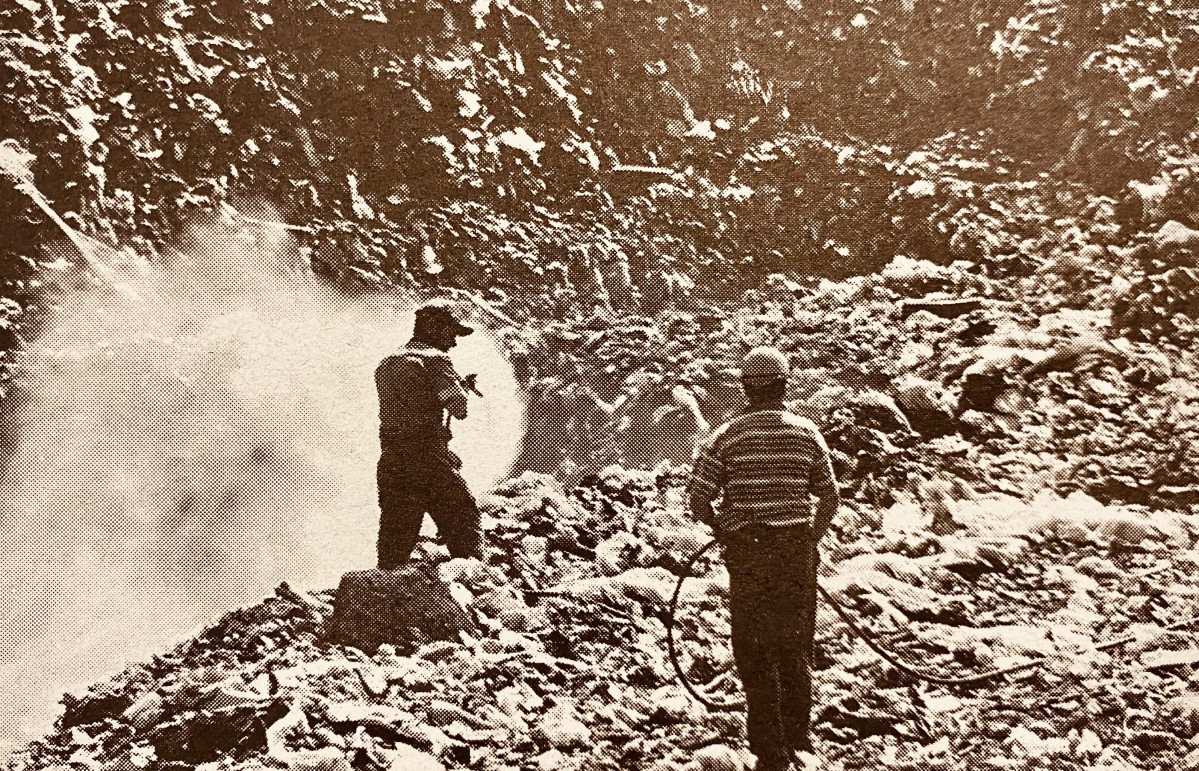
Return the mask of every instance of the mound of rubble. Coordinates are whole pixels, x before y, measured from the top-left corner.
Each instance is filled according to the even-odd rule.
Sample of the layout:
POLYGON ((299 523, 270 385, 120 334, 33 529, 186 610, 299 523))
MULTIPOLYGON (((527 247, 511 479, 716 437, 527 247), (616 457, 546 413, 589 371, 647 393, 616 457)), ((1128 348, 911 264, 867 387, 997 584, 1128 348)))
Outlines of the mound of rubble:
POLYGON ((1078 490, 1102 500, 1184 510, 1199 502, 1199 373, 1193 344, 1180 337, 1149 342, 1129 324, 1130 315, 1113 286, 1143 269, 1106 251, 1089 264, 1110 266, 1117 277, 1089 283, 1048 257, 1028 278, 990 276, 993 265, 961 261, 945 266, 899 256, 878 273, 835 282, 771 277, 737 309, 699 306, 656 317, 580 315, 566 321, 531 323, 508 338, 514 364, 529 393, 530 423, 520 467, 572 479, 609 464, 652 469, 658 462, 690 463, 698 442, 742 405, 737 369, 741 355, 754 345, 774 344, 790 356, 794 375, 788 401, 820 425, 832 449, 839 480, 856 500, 884 507, 905 498, 951 509, 981 494, 1003 493, 1027 499, 1047 486, 1063 496, 1078 490), (1086 294, 1081 304, 1064 301, 1069 292, 1086 294))
MULTIPOLYGON (((1013 257, 1013 241, 1037 237, 1059 219, 1082 218, 1094 192, 1111 192, 1185 151, 1199 89, 1187 73, 1198 30, 1191 11, 1134 2, 1076 13, 1058 4, 1016 0, 917 12, 914 2, 880 9, 842 0, 817 9, 797 2, 748 7, 673 0, 642 4, 348 0, 327 3, 269 0, 253 7, 214 0, 177 0, 151 5, 93 0, 22 0, 0 10, 6 33, 0 40, 0 90, 15 107, 0 142, 31 154, 33 180, 64 221, 92 238, 157 259, 191 216, 238 210, 252 221, 283 221, 340 280, 397 279, 521 291, 566 272, 585 298, 591 274, 633 272, 633 284, 711 283, 703 267, 723 277, 787 267, 838 275, 878 268, 893 254, 1013 257), (1092 183, 1084 193, 1044 174, 1056 162, 1055 172, 1092 183), (1019 118, 1050 113, 1068 116, 1064 123, 1019 118)), ((0 179, 0 205, 10 237, 0 247, 0 291, 23 305, 37 303, 43 248, 54 245, 60 233, 8 180, 0 179)))
MULTIPOLYGON (((718 559, 702 561, 683 592, 677 624, 681 665, 699 689, 734 708, 711 712, 688 698, 675 679, 665 648, 665 615, 681 562, 710 536, 681 511, 682 478, 675 468, 637 473, 612 467, 567 491, 547 477, 527 473, 482 496, 487 560, 449 560, 443 548, 426 541, 410 569, 441 585, 457 602, 469 628, 453 636, 424 624, 401 630, 394 642, 361 649, 339 645, 333 632, 334 593, 298 591, 284 584, 262 604, 229 613, 194 639, 65 701, 57 731, 8 762, 9 771, 88 769, 96 771, 287 768, 302 771, 485 769, 742 769, 748 760, 727 628, 727 577, 718 559)), ((918 682, 877 659, 825 605, 819 610, 816 739, 825 768, 1172 769, 1199 767, 1199 652, 1187 622, 1199 612, 1199 518, 1102 505, 1078 492, 1064 500, 1047 492, 1030 504, 1001 494, 980 498, 959 512, 962 531, 934 536, 912 507, 846 506, 825 541, 822 582, 881 644, 912 666, 944 676, 965 676, 1044 657, 1044 665, 981 685, 943 686, 918 682)))

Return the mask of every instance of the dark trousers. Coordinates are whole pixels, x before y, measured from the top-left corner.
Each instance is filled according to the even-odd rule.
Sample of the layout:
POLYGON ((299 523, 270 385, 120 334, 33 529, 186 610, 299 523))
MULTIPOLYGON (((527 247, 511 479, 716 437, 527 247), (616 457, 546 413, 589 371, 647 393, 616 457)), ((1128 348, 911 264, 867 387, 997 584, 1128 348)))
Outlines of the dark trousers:
POLYGON ((755 526, 724 535, 721 540, 726 564, 730 575, 730 603, 733 653, 746 695, 748 740, 751 751, 758 757, 761 768, 784 768, 794 752, 811 749, 809 733, 816 597, 816 575, 818 555, 809 525, 781 528, 755 526))
POLYGON ((451 466, 438 460, 423 460, 408 453, 384 451, 378 464, 377 477, 381 515, 378 542, 378 568, 391 569, 406 563, 416 545, 425 512, 431 516, 452 557, 478 557, 480 553, 480 516, 474 499, 461 475, 451 466))

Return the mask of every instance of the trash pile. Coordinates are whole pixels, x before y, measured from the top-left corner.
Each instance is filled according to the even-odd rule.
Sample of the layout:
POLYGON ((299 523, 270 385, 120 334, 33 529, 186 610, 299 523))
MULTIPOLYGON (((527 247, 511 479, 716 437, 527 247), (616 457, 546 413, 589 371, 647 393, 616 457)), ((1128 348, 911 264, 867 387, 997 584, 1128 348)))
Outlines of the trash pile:
MULTIPOLYGON (((717 558, 704 560, 684 587, 676 630, 682 666, 696 686, 733 709, 711 712, 688 698, 674 678, 665 647, 665 615, 681 562, 711 536, 681 511, 683 477, 676 467, 648 472, 609 467, 568 491, 545 475, 524 474, 481 496, 487 561, 450 559, 442 546, 423 541, 415 561, 442 582, 476 626, 455 640, 433 640, 414 627, 404 642, 361 651, 330 640, 333 593, 301 591, 284 584, 262 604, 229 613, 194 639, 65 701, 57 731, 8 762, 10 771, 218 768, 363 769, 740 769, 748 767, 739 687, 728 642, 727 577, 717 558)), ((945 676, 963 676, 1047 656, 1047 665, 981 686, 941 686, 915 682, 870 654, 826 605, 819 610, 815 733, 824 768, 934 767, 943 768, 1187 768, 1199 758, 1194 630, 1170 627, 1199 614, 1199 524, 1194 515, 1153 516, 1136 507, 1106 507, 1078 493, 1063 501, 1047 493, 1031 504, 1003 495, 981 497, 959 512, 961 531, 943 537, 930 533, 910 506, 846 506, 823 543, 822 581, 881 643, 910 665, 945 676)))
MULTIPOLYGON (((87 235, 156 257, 190 216, 235 211, 257 222, 287 225, 341 281, 392 279, 520 291, 561 277, 585 300, 596 274, 610 296, 640 285, 669 296, 683 284, 743 291, 740 280, 787 268, 839 276, 876 269, 898 252, 933 260, 985 257, 1023 268, 1024 243, 1064 218, 1085 218, 1090 195, 1041 174, 1069 148, 1068 177, 1121 176, 1117 189, 1186 138, 1195 90, 1181 53, 1196 35, 1184 12, 1132 4, 1081 17, 1020 0, 923 16, 906 4, 879 10, 848 0, 817 12, 797 5, 719 9, 684 1, 611 8, 596 2, 557 7, 536 3, 357 0, 315 4, 274 0, 253 8, 203 0, 179 0, 160 7, 28 0, 0 11, 6 30, 1 88, 17 109, 4 137, 32 155, 34 179, 62 217, 87 235), (777 58, 753 53, 785 45, 807 80, 772 70, 777 58), (1054 75, 1085 72, 1085 95, 1066 95, 1054 75), (659 170, 656 184, 623 183, 616 171, 659 170), (1059 111, 1072 115, 1067 127, 1014 117, 1059 111), (1045 157, 1012 159, 1014 150, 1031 148, 1045 157)), ((55 231, 0 179, 0 205, 13 236, 0 252, 0 282, 7 292, 38 269, 55 231)))
POLYGON ((689 464, 699 443, 742 404, 736 366, 753 345, 774 344, 790 356, 793 374, 789 405, 820 424, 832 449, 839 480, 856 499, 887 507, 898 497, 946 498, 950 508, 978 494, 1001 492, 1027 498, 1048 487, 1064 495, 1077 489, 1099 499, 1185 509, 1199 501, 1199 420, 1194 346, 1149 343, 1120 324, 1111 292, 1080 310, 1051 303, 1065 278, 1051 267, 1025 279, 988 276, 984 264, 961 261, 945 266, 898 256, 878 273, 837 282, 770 277, 737 308, 710 307, 652 318, 592 316, 530 325, 509 335, 513 359, 530 395, 530 429, 518 468, 553 473, 569 481, 609 464, 651 469, 660 461, 689 464))

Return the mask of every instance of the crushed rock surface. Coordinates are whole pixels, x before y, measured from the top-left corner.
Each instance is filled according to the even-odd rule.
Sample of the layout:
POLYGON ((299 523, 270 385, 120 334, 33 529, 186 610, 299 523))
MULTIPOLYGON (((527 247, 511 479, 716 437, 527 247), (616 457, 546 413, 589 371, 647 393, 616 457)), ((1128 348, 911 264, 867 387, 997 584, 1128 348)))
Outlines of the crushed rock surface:
MULTIPOLYGON (((9 761, 10 770, 221 769, 691 769, 749 767, 742 710, 708 712, 678 686, 665 651, 665 611, 682 561, 710 536, 682 512, 682 468, 644 472, 611 467, 568 490, 547 476, 527 473, 482 496, 487 561, 450 560, 441 547, 424 541, 416 558, 436 571, 478 625, 479 635, 438 642, 411 628, 403 642, 368 653, 329 642, 333 592, 306 592, 284 585, 262 603, 229 613, 196 637, 65 702, 56 731, 9 761)), ((881 644, 913 668, 961 677, 1046 656, 1046 665, 975 686, 941 686, 917 682, 876 658, 823 603, 818 616, 815 736, 822 768, 1186 768, 1199 745, 1199 651, 1190 628, 1167 628, 1199 614, 1199 524, 1190 513, 1164 518, 1135 506, 1105 506, 1078 493, 1066 500, 1047 495, 1029 503, 996 495, 976 501, 961 530, 941 537, 883 513, 874 527, 846 506, 823 543, 822 581, 881 644)), ((701 562, 682 595, 677 629, 684 672, 713 699, 735 703, 741 696, 728 642, 727 576, 716 558, 701 562)))

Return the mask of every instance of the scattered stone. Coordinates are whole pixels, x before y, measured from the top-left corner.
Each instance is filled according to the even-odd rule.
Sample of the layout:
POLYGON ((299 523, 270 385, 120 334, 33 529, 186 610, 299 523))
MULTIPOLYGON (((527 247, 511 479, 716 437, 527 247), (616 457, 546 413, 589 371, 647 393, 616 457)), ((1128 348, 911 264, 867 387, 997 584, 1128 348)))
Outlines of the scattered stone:
POLYGON ((1199 663, 1199 648, 1190 648, 1182 650, 1167 650, 1148 652, 1142 655, 1142 662, 1146 668, 1151 670, 1156 669, 1180 666, 1189 666, 1199 663))
POLYGON ((1096 579, 1110 579, 1119 578, 1123 573, 1110 561, 1097 556, 1087 556, 1076 563, 1075 568, 1078 572, 1096 579))
POLYGON ((445 583, 419 565, 411 564, 396 570, 367 570, 348 573, 343 577, 337 591, 331 623, 331 636, 340 643, 373 653, 384 643, 411 647, 413 641, 412 628, 435 640, 456 640, 459 633, 474 631, 474 625, 445 583))
POLYGON ((553 708, 543 716, 534 731, 534 738, 559 750, 564 750, 586 746, 591 742, 592 736, 591 730, 581 722, 573 706, 567 703, 562 703, 553 708))
POLYGON ((393 749, 385 753, 390 763, 388 771, 446 771, 446 767, 443 763, 433 756, 408 745, 400 743, 393 749))
POLYGON ((694 759, 697 763, 700 771, 743 771, 747 768, 743 754, 724 744, 715 744, 697 750, 694 755, 694 759))

